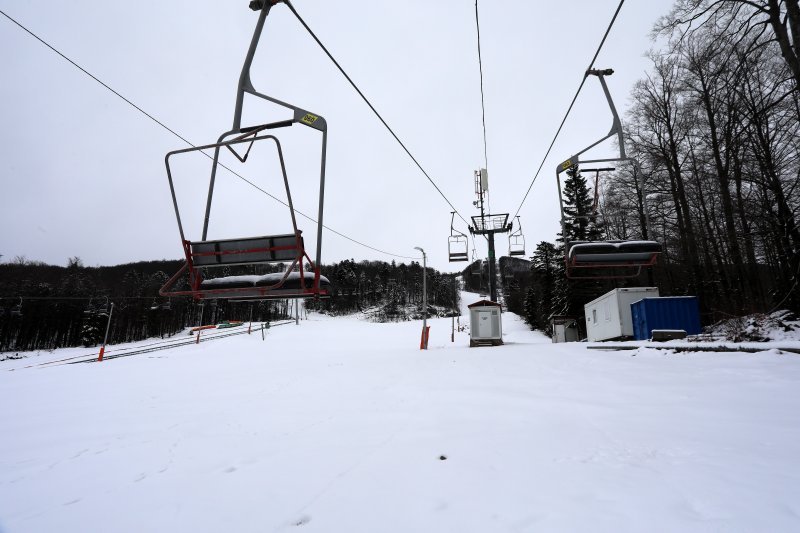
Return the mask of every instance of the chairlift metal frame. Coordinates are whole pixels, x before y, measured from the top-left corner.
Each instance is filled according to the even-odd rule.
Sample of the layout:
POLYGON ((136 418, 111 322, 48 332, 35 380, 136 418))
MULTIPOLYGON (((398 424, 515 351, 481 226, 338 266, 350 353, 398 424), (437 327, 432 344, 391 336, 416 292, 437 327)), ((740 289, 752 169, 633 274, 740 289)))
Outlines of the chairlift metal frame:
MULTIPOLYGON (((623 131, 620 119, 604 77, 613 74, 613 69, 595 70, 586 71, 586 76, 593 75, 599 79, 613 118, 611 129, 607 135, 557 165, 556 174, 561 215, 562 235, 567 235, 566 227, 567 219, 560 177, 561 173, 576 165, 591 163, 625 162, 631 164, 635 173, 641 174, 641 167, 638 161, 626 154, 623 131), (619 148, 619 157, 581 160, 580 156, 601 143, 616 135, 619 148)), ((652 244, 653 251, 631 254, 621 252, 608 255, 617 259, 604 261, 577 261, 577 253, 570 260, 571 242, 564 242, 565 260, 567 278, 574 279, 616 279, 637 277, 641 272, 642 267, 654 265, 661 251, 659 244, 652 241, 642 241, 652 244), (616 273, 608 274, 597 274, 598 270, 618 269, 616 273), (581 275, 577 272, 589 272, 585 275, 581 275)), ((599 171, 607 169, 591 169, 596 171, 594 212, 592 216, 596 217, 597 213, 599 171)), ((643 184, 640 180, 640 193, 645 203, 645 228, 650 227, 647 213, 646 196, 643 189, 643 184)), ((604 242, 616 246, 621 243, 604 242)))
POLYGON ((509 233, 509 256, 525 256, 525 240, 524 235, 522 232, 520 218, 517 214, 516 218, 517 220, 517 229, 509 233))
POLYGON ((227 299, 231 298, 259 300, 281 298, 328 297, 329 291, 320 287, 321 275, 320 269, 321 259, 327 139, 327 123, 322 116, 256 91, 251 81, 250 70, 266 19, 272 7, 283 0, 257 0, 250 3, 250 9, 260 12, 239 78, 232 128, 219 136, 216 143, 172 151, 165 156, 166 169, 186 262, 179 271, 168 280, 158 293, 162 296, 192 296, 196 299, 227 299), (207 240, 212 201, 221 148, 229 149, 240 162, 246 162, 254 142, 272 139, 277 148, 292 224, 292 234, 284 235, 221 240, 207 240), (280 143, 276 136, 261 134, 267 130, 289 127, 300 124, 322 133, 321 148, 319 198, 317 222, 316 261, 312 261, 305 249, 301 232, 298 228, 280 143), (176 155, 210 149, 214 152, 201 241, 190 241, 185 236, 178 206, 169 159, 176 155), (271 263, 278 262, 291 263, 277 283, 263 286, 202 288, 204 271, 207 267, 271 263), (293 118, 251 127, 242 127, 241 120, 245 93, 260 98, 292 111, 293 118), (296 267, 299 271, 299 288, 290 288, 284 286, 296 267), (189 277, 189 290, 175 290, 175 285, 187 272, 189 277), (313 273, 313 282, 307 282, 303 259, 308 261, 313 273), (233 148, 237 145, 247 143, 247 149, 242 156, 233 148))
POLYGON ((472 254, 472 260, 470 265, 470 269, 472 276, 481 276, 482 260, 477 257, 476 251, 473 247, 472 254))
POLYGON ((456 212, 452 210, 451 215, 451 232, 448 238, 448 252, 449 262, 463 262, 469 260, 468 239, 467 235, 459 231, 454 228, 454 219, 456 212))

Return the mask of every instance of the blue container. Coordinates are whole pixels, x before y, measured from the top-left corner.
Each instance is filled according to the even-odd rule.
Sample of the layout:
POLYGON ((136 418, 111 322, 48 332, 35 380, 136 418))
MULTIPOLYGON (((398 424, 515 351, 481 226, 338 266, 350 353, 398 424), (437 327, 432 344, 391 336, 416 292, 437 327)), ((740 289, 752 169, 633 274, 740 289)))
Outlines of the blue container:
POLYGON ((690 335, 701 333, 701 328, 698 299, 694 296, 687 296, 683 297, 653 297, 645 298, 631 304, 632 322, 635 340, 647 340, 651 338, 653 329, 685 330, 690 335))

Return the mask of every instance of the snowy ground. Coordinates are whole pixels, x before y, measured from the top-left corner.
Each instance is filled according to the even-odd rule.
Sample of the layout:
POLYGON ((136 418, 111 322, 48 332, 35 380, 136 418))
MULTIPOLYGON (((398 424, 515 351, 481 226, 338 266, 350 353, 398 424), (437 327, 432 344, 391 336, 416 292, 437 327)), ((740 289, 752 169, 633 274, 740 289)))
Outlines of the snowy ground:
POLYGON ((630 352, 597 352, 581 344, 556 345, 526 328, 516 316, 504 314, 505 346, 469 349, 466 332, 450 343, 450 319, 432 320, 430 351, 418 350, 420 322, 381 324, 315 315, 300 324, 270 329, 265 342, 258 333, 96 363, 36 365, 87 352, 72 349, 0 363, 0 529, 4 532, 266 532, 275 531, 362 532, 480 532, 513 531, 560 532, 800 532, 800 356, 780 353, 671 353, 644 348, 630 352))

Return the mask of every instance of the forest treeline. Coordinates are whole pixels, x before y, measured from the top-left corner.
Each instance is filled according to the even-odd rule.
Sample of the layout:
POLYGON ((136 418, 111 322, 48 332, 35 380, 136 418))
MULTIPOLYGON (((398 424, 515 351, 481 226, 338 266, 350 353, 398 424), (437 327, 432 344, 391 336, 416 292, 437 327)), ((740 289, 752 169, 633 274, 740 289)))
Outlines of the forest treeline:
POLYGON ((797 0, 677 0, 671 12, 657 23, 653 32, 663 46, 649 53, 650 71, 633 87, 624 126, 627 152, 641 163, 641 173, 617 164, 617 170, 595 182, 591 172, 588 180, 573 166, 564 187, 572 215, 590 215, 583 223, 567 225, 567 240, 655 240, 664 246, 657 265, 636 278, 619 280, 569 281, 564 274, 564 234, 554 242, 540 242, 532 252, 529 276, 517 276, 516 285, 525 284, 523 303, 518 296, 508 304, 527 318, 534 327, 545 329, 552 313, 581 317, 584 303, 617 286, 656 285, 663 295, 698 295, 706 324, 735 315, 786 308, 800 312, 800 229, 797 221, 800 204, 800 7, 797 0))
MULTIPOLYGON (((226 320, 265 321, 291 317, 294 309, 290 301, 230 302, 223 300, 195 301, 190 297, 162 298, 157 291, 182 264, 179 260, 151 261, 104 267, 85 267, 78 257, 70 258, 66 267, 33 262, 18 257, 8 263, 0 263, 0 351, 38 350, 72 346, 93 346, 103 341, 111 302, 114 306, 109 333, 109 344, 175 335, 190 326, 219 323, 226 320)), ((422 306, 422 266, 414 261, 409 265, 374 261, 347 260, 322 267, 322 273, 332 282, 332 298, 307 304, 311 308, 334 314, 345 314, 377 306, 376 319, 395 320, 408 319, 407 306, 422 306)), ((428 299, 432 316, 440 309, 457 309, 454 278, 429 268, 427 272, 428 299)), ((273 265, 272 270, 282 269, 282 265, 273 265)))

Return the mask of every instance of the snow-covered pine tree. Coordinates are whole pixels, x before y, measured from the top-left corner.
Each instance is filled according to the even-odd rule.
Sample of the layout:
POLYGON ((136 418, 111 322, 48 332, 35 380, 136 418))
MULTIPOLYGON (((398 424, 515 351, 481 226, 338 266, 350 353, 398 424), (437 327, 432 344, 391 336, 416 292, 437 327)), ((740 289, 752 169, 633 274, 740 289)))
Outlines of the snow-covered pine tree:
MULTIPOLYGON (((577 164, 567 169, 563 190, 565 220, 563 229, 557 239, 559 253, 563 259, 565 252, 565 242, 602 240, 604 236, 602 224, 598 219, 592 193, 577 164)), ((556 278, 552 309, 553 313, 578 317, 583 314, 583 305, 606 290, 609 284, 595 280, 591 281, 570 282, 564 273, 556 278)))
POLYGON ((554 300, 557 283, 559 279, 564 277, 563 257, 555 245, 549 242, 542 241, 537 246, 532 257, 531 270, 531 286, 526 297, 525 307, 526 319, 536 329, 546 330, 549 325, 548 320, 550 316, 554 311, 554 300))

